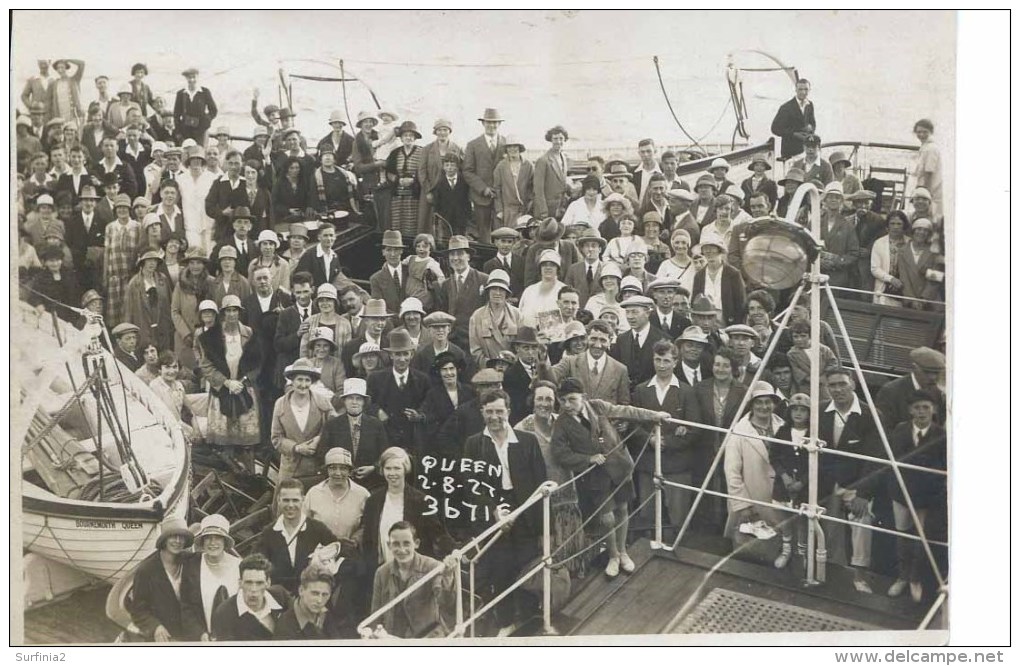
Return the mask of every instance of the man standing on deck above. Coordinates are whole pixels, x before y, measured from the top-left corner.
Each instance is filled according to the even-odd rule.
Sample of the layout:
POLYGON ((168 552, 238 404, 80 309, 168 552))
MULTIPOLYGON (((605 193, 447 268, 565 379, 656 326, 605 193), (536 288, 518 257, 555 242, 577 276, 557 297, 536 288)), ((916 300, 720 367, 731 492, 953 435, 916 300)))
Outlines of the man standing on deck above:
POLYGON ((638 201, 643 205, 645 204, 651 178, 655 174, 664 175, 656 159, 656 147, 652 138, 641 139, 638 145, 638 152, 640 163, 633 173, 633 184, 638 194, 638 201))
MULTIPOLYGON (((464 153, 463 171, 465 179, 470 187, 470 196, 474 211, 472 220, 468 229, 468 235, 474 237, 480 242, 489 243, 494 217, 493 203, 495 198, 494 181, 494 172, 496 164, 505 156, 506 139, 498 134, 498 129, 503 120, 497 109, 487 108, 479 120, 483 124, 484 134, 467 143, 464 153)), ((510 224, 508 219, 504 224, 510 224)))
POLYGON ((189 68, 181 72, 187 82, 187 87, 177 91, 174 110, 175 124, 181 135, 182 139, 192 138, 201 146, 204 146, 208 129, 218 113, 217 107, 209 90, 203 86, 197 84, 199 72, 194 68, 189 68))
POLYGON ((786 159, 802 152, 804 148, 803 141, 817 130, 813 104, 808 98, 811 86, 808 80, 800 79, 796 82, 795 97, 781 105, 772 123, 771 132, 782 139, 781 158, 786 159))

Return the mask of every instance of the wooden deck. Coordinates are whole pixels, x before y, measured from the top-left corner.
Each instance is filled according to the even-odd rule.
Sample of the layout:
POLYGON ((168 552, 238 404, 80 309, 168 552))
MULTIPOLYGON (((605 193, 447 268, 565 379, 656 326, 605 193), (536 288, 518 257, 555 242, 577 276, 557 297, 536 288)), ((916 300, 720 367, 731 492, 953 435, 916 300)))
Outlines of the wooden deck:
POLYGON ((120 627, 107 618, 105 611, 105 604, 110 585, 102 584, 74 592, 66 598, 54 601, 26 611, 24 620, 25 632, 25 645, 49 645, 53 644, 74 645, 104 643, 113 642, 120 632, 120 627))

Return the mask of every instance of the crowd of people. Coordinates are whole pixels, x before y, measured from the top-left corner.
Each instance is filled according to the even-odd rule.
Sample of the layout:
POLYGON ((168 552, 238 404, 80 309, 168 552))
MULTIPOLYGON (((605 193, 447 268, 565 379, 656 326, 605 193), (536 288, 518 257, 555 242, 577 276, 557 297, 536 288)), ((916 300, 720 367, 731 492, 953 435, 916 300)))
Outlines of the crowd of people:
MULTIPOLYGON (((503 135, 499 110, 484 109, 481 134, 461 147, 452 141, 453 122, 438 118, 426 146, 416 124, 387 111, 359 113, 353 136, 339 111, 329 117, 330 132, 310 151, 289 110, 252 103, 253 144, 240 151, 229 128, 213 128, 218 106, 191 68, 171 110, 145 85, 146 65, 138 63, 113 100, 106 77, 95 78, 97 100, 83 105, 83 61, 60 60, 26 83, 17 124, 19 262, 28 300, 81 326, 95 312, 108 328, 116 358, 145 380, 179 418, 190 445, 215 450, 250 474, 258 463, 278 465, 274 522, 263 531, 255 553, 239 558, 223 516, 164 525, 156 551, 137 572, 130 612, 144 640, 249 640, 356 636, 355 626, 445 560, 446 571, 379 618, 374 634, 407 637, 446 634, 452 627, 454 550, 518 507, 546 480, 569 485, 553 501, 554 551, 574 555, 565 569, 575 578, 599 566, 609 578, 636 570, 627 544, 652 525, 656 467, 646 443, 656 425, 663 427, 662 473, 665 480, 727 492, 728 502, 706 497, 694 518, 694 529, 735 539, 763 521, 783 534, 774 566, 783 569, 804 546, 804 526, 760 504, 806 502, 806 419, 813 402, 822 408, 821 438, 833 449, 886 458, 877 428, 858 397, 857 377, 840 362, 834 334, 823 326, 819 395, 810 395, 810 313, 804 303, 755 282, 742 265, 748 222, 773 212, 784 217, 799 184, 813 181, 823 192, 822 268, 833 286, 853 288, 883 305, 935 310, 944 296, 944 244, 939 157, 927 119, 914 126, 923 147, 909 210, 882 214, 841 153, 822 158, 806 80, 775 118, 784 158, 796 159, 777 183, 767 155, 754 157, 742 179, 723 157, 691 184, 676 173, 689 154, 659 151, 651 138, 638 143, 638 167, 591 156, 580 179, 563 149, 570 133, 558 124, 545 134, 550 149, 532 163, 521 140, 503 135), (336 227, 321 215, 373 224, 381 233, 381 265, 364 286, 347 275, 335 247, 336 227), (496 246, 493 258, 477 262, 479 244, 496 246), (794 309, 785 331, 774 322, 788 307, 794 309), (693 424, 726 428, 737 421, 729 437, 693 424), (776 337, 775 351, 762 369, 762 356, 776 337)), ((873 567, 869 524, 884 521, 905 533, 916 532, 915 517, 933 534, 944 534, 946 478, 921 472, 905 473, 913 513, 888 468, 856 458, 822 455, 819 495, 829 512, 854 524, 826 523, 830 562, 854 568, 857 590, 871 593, 870 568, 896 573, 888 594, 922 600, 925 562, 915 540, 899 539, 895 562, 873 567)), ((897 459, 945 470, 945 356, 922 346, 911 353, 912 371, 878 391, 880 417, 897 459)), ((477 566, 481 597, 489 600, 539 560, 543 525, 540 505, 521 512, 477 566)), ((524 585, 497 606, 493 633, 508 634, 534 614, 539 600, 524 585)), ((666 489, 666 538, 676 535, 691 507, 692 491, 666 489)))

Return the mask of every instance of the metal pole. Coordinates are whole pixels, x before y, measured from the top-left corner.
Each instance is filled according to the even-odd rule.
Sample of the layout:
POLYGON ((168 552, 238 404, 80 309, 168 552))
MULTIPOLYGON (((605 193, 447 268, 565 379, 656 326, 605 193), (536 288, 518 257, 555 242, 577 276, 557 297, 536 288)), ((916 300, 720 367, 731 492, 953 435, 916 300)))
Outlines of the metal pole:
MULTIPOLYGON (((653 432, 654 442, 654 454, 655 514, 655 524, 654 539, 650 545, 653 550, 662 548, 663 529, 662 518, 663 500, 662 475, 662 445, 661 424, 656 424, 653 432)), ((675 521, 675 517, 671 517, 675 521)))
MULTIPOLYGON (((816 258, 811 267, 810 277, 811 285, 810 297, 811 319, 810 382, 811 410, 809 430, 809 473, 808 502, 814 511, 818 511, 818 440, 820 416, 820 369, 819 365, 821 327, 820 322, 820 283, 822 279, 820 268, 821 258, 816 258)), ((816 514, 812 513, 810 518, 812 525, 808 532, 806 581, 808 585, 820 582, 816 577, 816 554, 820 559, 828 557, 824 550, 816 551, 816 529, 822 529, 816 514)), ((798 195, 807 188, 806 195, 810 197, 812 234, 821 241, 820 196, 815 186, 807 182, 798 189, 798 195)), ((792 209, 794 216, 799 209, 799 205, 792 209)), ((818 578, 825 579, 824 573, 818 578)))
POLYGON ((458 563, 455 572, 455 580, 457 593, 456 606, 456 622, 459 627, 464 622, 463 593, 463 582, 462 559, 458 556, 458 563))
POLYGON ((543 561, 544 565, 543 572, 543 634, 548 635, 556 635, 552 624, 551 597, 552 574, 551 565, 551 490, 547 488, 544 491, 543 504, 543 561))
POLYGON ((471 613, 471 621, 469 627, 470 637, 475 638, 475 629, 474 620, 476 603, 475 588, 475 562, 474 558, 469 558, 469 575, 470 597, 469 605, 471 613))

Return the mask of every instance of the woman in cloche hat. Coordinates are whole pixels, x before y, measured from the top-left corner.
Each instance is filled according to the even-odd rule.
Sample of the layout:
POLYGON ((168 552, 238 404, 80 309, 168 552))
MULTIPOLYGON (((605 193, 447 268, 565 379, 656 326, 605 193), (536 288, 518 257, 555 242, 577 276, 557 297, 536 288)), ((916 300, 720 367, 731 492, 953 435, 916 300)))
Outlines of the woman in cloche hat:
POLYGON ((418 199, 420 192, 420 183, 417 176, 422 155, 422 148, 414 143, 422 137, 413 121, 406 121, 396 130, 402 145, 391 151, 386 159, 386 176, 392 187, 393 193, 390 206, 389 228, 400 231, 405 235, 413 237, 418 230, 418 199))
POLYGON ((212 612, 219 604, 239 591, 239 566, 241 559, 234 550, 235 540, 231 535, 229 521, 221 514, 210 514, 202 519, 194 539, 194 550, 198 555, 188 559, 185 565, 185 582, 181 591, 181 602, 184 613, 183 622, 186 639, 192 641, 208 641, 210 636, 212 612))
MULTIPOLYGON (((311 343, 312 332, 321 327, 330 328, 333 333, 333 343, 337 349, 341 348, 353 337, 351 324, 349 319, 342 316, 339 310, 340 303, 337 289, 332 284, 324 283, 317 288, 315 295, 315 305, 319 311, 308 318, 308 329, 302 336, 300 344, 300 357, 309 358, 314 356, 311 343)), ((336 349, 331 354, 336 355, 336 349)))
POLYGON ((284 376, 290 383, 291 389, 275 402, 273 411, 270 442, 280 455, 279 480, 298 478, 306 483, 306 487, 321 480, 319 475, 321 457, 326 451, 319 451, 321 431, 329 417, 329 408, 324 409, 313 400, 311 386, 321 377, 321 372, 310 359, 300 358, 284 369, 284 376), (305 414, 304 419, 298 420, 298 414, 305 414))
POLYGON ((151 250, 142 254, 136 261, 140 271, 128 282, 125 298, 125 319, 140 327, 139 347, 143 348, 149 344, 155 344, 158 349, 169 349, 172 343, 173 327, 171 316, 171 292, 172 286, 168 277, 158 269, 163 260, 161 251, 151 250))
POLYGON ((134 574, 133 591, 126 604, 131 620, 145 641, 165 642, 190 640, 184 629, 181 596, 185 565, 192 555, 187 551, 195 540, 184 519, 172 516, 161 522, 156 543, 156 550, 143 560, 134 574))

